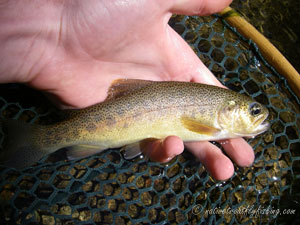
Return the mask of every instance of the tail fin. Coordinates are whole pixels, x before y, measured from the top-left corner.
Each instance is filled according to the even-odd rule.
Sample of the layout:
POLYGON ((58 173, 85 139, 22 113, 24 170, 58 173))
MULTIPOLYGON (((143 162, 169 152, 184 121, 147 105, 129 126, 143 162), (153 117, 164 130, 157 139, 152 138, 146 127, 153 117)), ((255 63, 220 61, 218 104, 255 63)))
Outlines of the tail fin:
POLYGON ((40 159, 48 153, 41 150, 34 142, 35 135, 39 133, 40 126, 36 125, 28 124, 15 120, 0 120, 0 125, 4 134, 5 134, 4 144, 2 144, 3 149, 0 152, 0 165, 3 165, 7 167, 22 168, 30 166, 35 163, 40 159))

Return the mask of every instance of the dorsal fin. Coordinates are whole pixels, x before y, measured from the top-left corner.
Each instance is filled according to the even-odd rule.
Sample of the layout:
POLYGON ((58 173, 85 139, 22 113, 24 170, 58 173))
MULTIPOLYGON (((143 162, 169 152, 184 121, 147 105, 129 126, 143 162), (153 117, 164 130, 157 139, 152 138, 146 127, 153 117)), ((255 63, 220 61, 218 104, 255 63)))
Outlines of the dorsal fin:
MULTIPOLYGON (((103 101, 106 101, 111 100, 138 90, 146 86, 151 84, 156 81, 143 80, 133 79, 117 79, 115 80, 114 80, 109 88, 107 98, 103 101)), ((60 116, 62 120, 66 120, 71 119, 77 116, 80 112, 86 110, 84 109, 65 109, 58 115, 60 116)))
POLYGON ((108 95, 106 99, 107 100, 109 100, 117 98, 121 96, 126 95, 130 93, 138 90, 153 83, 154 81, 145 80, 131 79, 118 79, 113 81, 108 91, 108 95))

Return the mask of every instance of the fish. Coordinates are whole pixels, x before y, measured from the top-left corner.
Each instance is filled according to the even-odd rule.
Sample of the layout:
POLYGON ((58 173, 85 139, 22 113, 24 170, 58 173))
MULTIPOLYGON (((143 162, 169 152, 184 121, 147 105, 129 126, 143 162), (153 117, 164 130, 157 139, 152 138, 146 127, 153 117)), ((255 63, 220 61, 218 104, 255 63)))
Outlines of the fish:
POLYGON ((241 137, 254 137, 266 131, 270 125, 267 119, 269 114, 267 108, 250 97, 224 88, 200 83, 173 81, 153 81, 130 79, 119 79, 114 81, 109 89, 107 100, 86 108, 66 111, 66 119, 56 123, 48 125, 27 124, 14 120, 1 120, 1 125, 7 133, 7 142, 0 154, 0 164, 8 167, 21 168, 31 166, 43 157, 60 149, 66 148, 68 159, 80 159, 100 152, 107 149, 124 147, 125 151, 125 158, 130 159, 144 151, 138 147, 144 141, 154 139, 163 139, 171 135, 179 136, 184 142, 197 141, 213 141, 241 137))

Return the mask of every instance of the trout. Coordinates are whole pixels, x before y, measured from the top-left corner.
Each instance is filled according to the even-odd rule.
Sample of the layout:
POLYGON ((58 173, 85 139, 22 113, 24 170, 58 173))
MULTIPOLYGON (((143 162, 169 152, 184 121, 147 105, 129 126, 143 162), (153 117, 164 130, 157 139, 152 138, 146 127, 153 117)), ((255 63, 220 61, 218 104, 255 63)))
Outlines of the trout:
POLYGON ((103 102, 83 109, 72 110, 66 120, 50 125, 34 125, 22 123, 14 120, 2 121, 2 125, 7 131, 7 143, 0 155, 0 164, 10 167, 21 168, 30 166, 46 155, 65 147, 69 159, 83 158, 110 148, 117 148, 125 146, 126 158, 132 158, 143 151, 134 145, 148 139, 163 139, 168 136, 173 135, 180 137, 184 142, 195 141, 212 141, 231 138, 244 137, 253 137, 266 131, 269 126, 267 108, 249 97, 224 88, 204 84, 187 82, 163 81, 123 80, 117 80, 112 85, 109 90, 107 99, 103 102))

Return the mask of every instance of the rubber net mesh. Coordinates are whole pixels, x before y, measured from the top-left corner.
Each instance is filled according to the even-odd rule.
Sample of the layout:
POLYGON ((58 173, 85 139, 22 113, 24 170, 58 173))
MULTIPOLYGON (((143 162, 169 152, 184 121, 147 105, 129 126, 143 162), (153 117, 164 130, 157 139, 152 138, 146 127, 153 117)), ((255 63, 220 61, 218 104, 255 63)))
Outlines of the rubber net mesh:
MULTIPOLYGON (((119 149, 111 149, 84 159, 75 161, 62 160, 61 153, 55 153, 43 159, 35 166, 21 170, 0 167, 0 198, 1 202, 0 217, 0 224, 164 224, 222 224, 277 223, 294 221, 299 209, 299 169, 300 151, 299 130, 300 124, 299 101, 288 86, 286 80, 279 75, 263 60, 254 44, 241 36, 218 16, 202 17, 172 16, 169 24, 188 42, 195 52, 220 81, 231 89, 251 96, 268 107, 270 114, 271 129, 262 135, 248 141, 255 150, 256 159, 254 164, 248 168, 235 167, 235 175, 225 182, 218 182, 211 178, 201 163, 197 162, 187 150, 167 164, 156 163, 140 158, 133 161, 125 161, 119 149), (296 210, 295 214, 283 215, 284 208, 296 210), (272 209, 277 211, 258 211, 272 209)), ((57 120, 57 113, 48 100, 40 93, 21 85, 13 84, 0 85, 0 114, 2 118, 11 118, 32 123, 49 123, 57 120)), ((0 136, 0 144, 5 139, 3 131, 0 136)))

